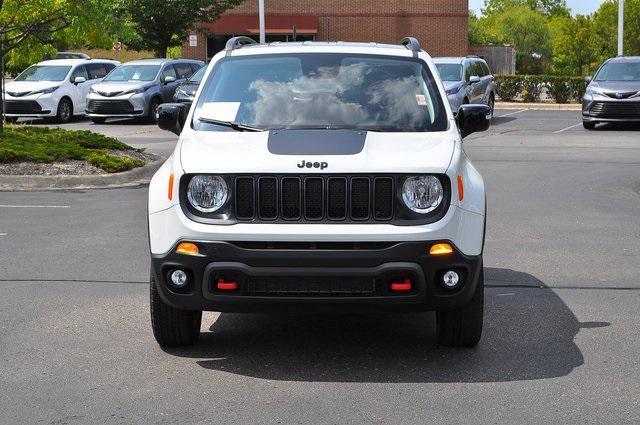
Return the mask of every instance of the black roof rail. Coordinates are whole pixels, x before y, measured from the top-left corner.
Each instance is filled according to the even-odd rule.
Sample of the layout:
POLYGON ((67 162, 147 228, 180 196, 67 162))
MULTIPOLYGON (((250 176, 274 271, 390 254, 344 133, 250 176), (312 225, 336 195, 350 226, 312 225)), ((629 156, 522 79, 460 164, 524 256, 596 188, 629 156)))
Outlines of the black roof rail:
POLYGON ((400 44, 404 46, 408 49, 414 52, 414 56, 417 56, 418 52, 422 50, 419 42, 416 38, 412 37, 406 37, 401 40, 400 44))
POLYGON ((257 44, 255 40, 249 37, 245 36, 232 37, 232 38, 228 40, 225 46, 225 51, 227 51, 228 56, 233 50, 238 49, 246 45, 257 44))

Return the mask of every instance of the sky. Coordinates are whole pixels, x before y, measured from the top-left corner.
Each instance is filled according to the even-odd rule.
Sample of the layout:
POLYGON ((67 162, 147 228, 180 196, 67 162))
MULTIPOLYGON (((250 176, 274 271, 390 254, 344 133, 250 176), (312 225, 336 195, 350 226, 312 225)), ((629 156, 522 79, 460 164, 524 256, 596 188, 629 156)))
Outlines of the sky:
MULTIPOLYGON (((595 11, 604 0, 569 0, 567 1, 569 8, 573 9, 572 10, 573 14, 589 14, 595 11)), ((469 0, 469 8, 475 11, 479 14, 481 9, 484 7, 484 0, 469 0)))

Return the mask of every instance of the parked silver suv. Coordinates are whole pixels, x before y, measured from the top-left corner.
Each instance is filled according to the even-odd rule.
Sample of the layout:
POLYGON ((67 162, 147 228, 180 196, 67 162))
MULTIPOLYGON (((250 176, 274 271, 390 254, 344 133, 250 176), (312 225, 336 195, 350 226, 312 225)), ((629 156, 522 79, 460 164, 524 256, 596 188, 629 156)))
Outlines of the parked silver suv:
POLYGON ((588 86, 583 99, 582 107, 583 125, 585 129, 594 129, 598 122, 640 122, 640 57, 618 57, 607 60, 598 70, 593 78, 587 77, 588 86))
POLYGON ((108 74, 101 83, 93 86, 87 98, 86 109, 86 115, 96 123, 104 123, 107 118, 130 117, 137 117, 146 118, 152 122, 157 122, 157 107, 162 103, 172 101, 176 88, 203 66, 204 62, 195 60, 179 59, 145 59, 126 63, 118 67, 108 74))
POLYGON ((496 94, 496 85, 492 74, 486 62, 482 59, 476 56, 469 56, 465 57, 442 57, 433 59, 442 80, 445 86, 447 96, 452 110, 455 116, 461 105, 466 104, 487 104, 490 108, 490 118, 492 117, 494 109, 496 94))

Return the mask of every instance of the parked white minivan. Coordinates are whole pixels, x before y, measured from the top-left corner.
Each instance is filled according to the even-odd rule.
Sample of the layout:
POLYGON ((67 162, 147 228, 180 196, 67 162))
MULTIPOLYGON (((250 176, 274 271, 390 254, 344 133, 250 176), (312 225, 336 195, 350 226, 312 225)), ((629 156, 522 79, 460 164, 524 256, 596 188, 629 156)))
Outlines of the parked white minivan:
POLYGON ((120 62, 109 60, 66 59, 68 60, 50 60, 41 62, 31 66, 18 75, 15 80, 6 84, 5 93, 5 104, 6 118, 8 122, 14 122, 20 117, 43 118, 54 118, 61 123, 69 122, 74 115, 84 115, 86 98, 92 85, 102 80, 120 62))

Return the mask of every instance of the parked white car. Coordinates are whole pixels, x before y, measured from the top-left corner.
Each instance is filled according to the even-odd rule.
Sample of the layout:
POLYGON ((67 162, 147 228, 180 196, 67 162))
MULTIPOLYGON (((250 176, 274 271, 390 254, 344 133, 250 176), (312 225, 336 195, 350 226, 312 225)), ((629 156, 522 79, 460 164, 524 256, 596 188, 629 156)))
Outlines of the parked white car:
POLYGON ((174 152, 154 176, 149 187, 148 220, 151 257, 151 321, 156 340, 163 346, 194 344, 200 332, 202 311, 242 312, 341 311, 436 311, 438 340, 444 345, 469 347, 479 343, 483 318, 483 251, 486 207, 484 181, 463 150, 462 137, 489 128, 488 105, 462 105, 455 119, 434 63, 414 38, 406 38, 399 46, 370 43, 279 43, 258 45, 246 37, 231 38, 225 50, 213 58, 191 105, 175 103, 159 106, 159 127, 181 134, 174 152))
POLYGON ((86 98, 92 85, 102 80, 120 62, 106 60, 66 59, 44 61, 29 67, 12 81, 6 84, 5 93, 5 108, 7 121, 14 121, 21 117, 42 118, 54 118, 60 123, 70 122, 74 115, 84 115, 85 111, 86 98))

